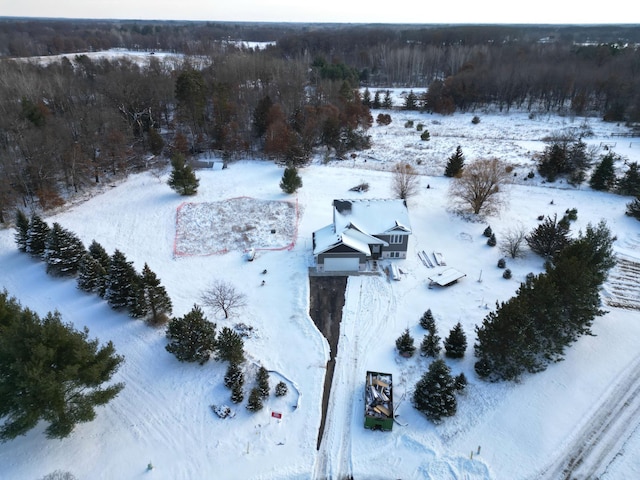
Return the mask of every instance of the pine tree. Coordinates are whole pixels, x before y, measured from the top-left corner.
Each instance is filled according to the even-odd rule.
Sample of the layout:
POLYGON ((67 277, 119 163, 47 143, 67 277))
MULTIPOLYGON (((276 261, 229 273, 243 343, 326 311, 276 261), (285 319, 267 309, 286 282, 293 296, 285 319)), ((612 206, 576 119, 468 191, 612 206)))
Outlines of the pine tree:
POLYGON ((374 95, 374 99, 372 104, 372 108, 375 109, 380 109, 382 106, 380 95, 381 92, 379 90, 377 91, 376 91, 374 95))
POLYGON ((263 398, 267 398, 270 392, 269 381, 269 373, 264 366, 261 366, 258 371, 257 376, 257 387, 261 397, 263 398))
POLYGON ((80 261, 85 254, 86 250, 81 240, 75 234, 64 228, 55 221, 47 236, 45 246, 44 259, 47 265, 46 269, 47 273, 56 276, 71 276, 77 273, 80 261))
POLYGON ((604 156, 603 156, 600 162, 596 167, 589 181, 589 186, 595 190, 608 191, 614 187, 616 179, 615 175, 614 162, 616 159, 616 155, 611 152, 604 156))
POLYGON ((633 162, 628 165, 628 168, 623 177, 618 180, 617 185, 618 194, 638 197, 640 196, 640 171, 637 162, 633 162))
POLYGON ((414 354, 416 348, 414 345, 414 339, 410 334, 408 327, 403 333, 396 341, 396 347, 401 356, 410 357, 414 354))
POLYGON ((547 258, 557 254, 570 243, 570 223, 567 221, 557 221, 557 214, 552 218, 547 216, 544 221, 535 228, 530 234, 525 237, 525 240, 531 250, 539 255, 547 258))
POLYGON ((244 352, 244 343, 242 337, 237 333, 228 327, 223 327, 223 328, 218 337, 216 352, 216 358, 220 361, 227 361, 231 363, 241 363, 245 361, 244 352))
POLYGON ((288 388, 286 384, 282 381, 279 381, 275 388, 275 393, 276 397, 280 397, 285 396, 288 392, 288 388))
POLYGON ((280 188, 287 194, 291 194, 295 193, 298 189, 302 187, 302 180, 299 175, 295 167, 286 167, 283 174, 280 184, 280 188))
POLYGON ((435 322, 431 309, 428 309, 423 315, 420 320, 419 322, 421 326, 421 327, 430 332, 435 332, 436 326, 435 327, 435 322))
POLYGON ((26 246, 26 250, 30 255, 41 259, 43 258, 46 246, 46 241, 48 233, 50 229, 46 222, 43 221, 40 216, 34 213, 31 217, 29 225, 26 246))
POLYGON ((191 310, 182 317, 174 318, 169 322, 166 333, 169 343, 165 348, 169 352, 174 354, 179 361, 197 362, 201 365, 207 362, 214 351, 216 347, 216 325, 206 319, 202 310, 197 304, 191 310))
POLYGON ((450 156, 446 165, 445 170, 445 176, 450 177, 455 177, 461 174, 464 167, 464 156, 461 149, 461 146, 457 146, 455 153, 450 156))
POLYGON ((382 107, 386 109, 391 109, 393 106, 393 104, 390 90, 386 90, 384 96, 383 102, 382 103, 382 107))
POLYGON ((88 251, 80 260, 78 267, 78 271, 77 282, 78 288, 86 292, 93 293, 99 293, 104 287, 104 279, 106 272, 102 266, 88 251))
POLYGON ((449 336, 444 341, 445 355, 450 358, 463 358, 466 351, 467 343, 466 335, 459 321, 450 332, 449 336))
POLYGON ((199 185, 199 180, 196 176, 191 167, 182 154, 175 154, 171 160, 172 166, 172 171, 168 183, 169 186, 178 193, 183 196, 191 196, 197 194, 197 190, 199 185))
POLYGON ((87 328, 81 331, 76 330, 69 324, 63 323, 59 313, 49 313, 43 319, 29 309, 23 309, 17 301, 0 292, 0 309, 2 320, 2 334, 0 340, 0 415, 3 420, 0 426, 0 441, 5 441, 25 434, 37 425, 41 419, 49 423, 45 431, 48 438, 65 438, 71 433, 76 424, 93 420, 96 415, 94 407, 107 404, 123 389, 123 383, 109 383, 124 359, 117 355, 112 342, 100 347, 97 339, 89 340, 87 328))
POLYGON ((451 376, 451 372, 449 368, 443 360, 439 359, 432 362, 428 370, 416 384, 413 397, 413 403, 416 409, 425 414, 427 418, 435 423, 439 423, 443 417, 454 416, 457 410, 457 401, 455 395, 455 382, 451 376))
POLYGON ((224 383, 227 388, 233 389, 234 386, 239 385, 241 386, 244 385, 244 374, 242 370, 240 365, 236 363, 229 363, 227 370, 224 377, 224 383))
POLYGON ((149 267, 145 262, 140 278, 142 295, 142 300, 150 317, 150 323, 155 324, 165 323, 167 316, 171 314, 172 310, 172 303, 165 289, 161 284, 155 273, 149 267))
POLYGON ((243 386, 240 384, 236 384, 232 386, 231 399, 232 402, 237 404, 241 403, 244 399, 244 395, 243 386))
POLYGON ((404 108, 406 110, 417 110, 417 97, 413 90, 410 90, 409 94, 405 97, 404 108))
POLYGON ((23 252, 27 252, 27 246, 29 227, 29 220, 27 216, 21 209, 17 209, 15 216, 15 225, 16 233, 14 234, 14 238, 19 251, 23 252))
POLYGON ((492 233, 490 237, 489 237, 487 241, 487 245, 494 247, 497 245, 497 241, 496 237, 494 233, 492 233))
POLYGON ((632 217, 637 219, 640 220, 640 196, 639 196, 634 199, 634 200, 627 204, 625 214, 632 217))
POLYGON ((362 104, 368 108, 372 108, 371 94, 368 88, 365 88, 362 99, 362 104))
POLYGON ((110 256, 101 244, 94 240, 93 240, 88 249, 89 254, 96 260, 98 261, 102 268, 102 273, 98 283, 96 292, 101 297, 105 296, 106 287, 111 260, 110 256))
POLYGON ((484 237, 490 238, 493 233, 493 232, 490 226, 488 226, 484 229, 483 234, 484 237))
POLYGON ((550 182, 554 182, 558 176, 566 172, 566 149, 562 146, 556 143, 547 147, 544 152, 538 165, 538 170, 540 175, 550 182))
POLYGON ((246 408, 252 412, 257 412, 263 408, 263 403, 261 394, 258 388, 256 386, 251 390, 246 408))
POLYGON ((463 391, 465 390, 468 383, 467 379, 463 372, 462 372, 454 378, 454 384, 455 390, 459 391, 463 391))
POLYGON ((440 342, 440 338, 435 332, 431 331, 426 335, 425 334, 421 343, 420 350, 422 356, 437 358, 439 354, 441 349, 440 342))
POLYGON ((132 262, 127 261, 126 256, 120 251, 116 249, 111 259, 106 283, 105 298, 111 307, 115 309, 130 308, 137 299, 137 294, 136 290, 138 275, 133 266, 132 262))

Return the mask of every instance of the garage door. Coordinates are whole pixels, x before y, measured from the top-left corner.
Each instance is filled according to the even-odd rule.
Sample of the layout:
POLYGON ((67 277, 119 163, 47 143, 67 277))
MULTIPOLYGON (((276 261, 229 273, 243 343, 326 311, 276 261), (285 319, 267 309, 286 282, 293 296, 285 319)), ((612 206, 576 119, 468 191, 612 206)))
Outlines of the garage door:
POLYGON ((356 257, 345 257, 341 258, 325 258, 324 263, 324 271, 358 271, 359 265, 359 259, 356 257))

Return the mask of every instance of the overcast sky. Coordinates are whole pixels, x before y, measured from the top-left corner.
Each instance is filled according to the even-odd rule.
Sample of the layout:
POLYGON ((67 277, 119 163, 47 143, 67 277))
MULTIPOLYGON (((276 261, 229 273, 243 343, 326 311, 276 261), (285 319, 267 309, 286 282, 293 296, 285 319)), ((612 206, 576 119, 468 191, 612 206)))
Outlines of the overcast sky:
POLYGON ((500 0, 460 0, 435 2, 424 0, 396 3, 392 1, 316 0, 112 0, 0 0, 0 16, 135 19, 291 22, 382 23, 416 23, 420 24, 447 23, 594 24, 629 23, 640 23, 640 16, 625 8, 612 8, 605 3, 588 0, 540 0, 533 2, 519 2, 500 0))

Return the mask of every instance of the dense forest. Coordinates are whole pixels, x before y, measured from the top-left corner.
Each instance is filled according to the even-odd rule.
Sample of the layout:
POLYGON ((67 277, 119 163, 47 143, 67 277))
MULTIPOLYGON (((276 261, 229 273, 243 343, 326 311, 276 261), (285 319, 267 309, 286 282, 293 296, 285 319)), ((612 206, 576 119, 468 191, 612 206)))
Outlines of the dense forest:
POLYGON ((368 146, 367 130, 374 122, 372 111, 386 106, 380 98, 388 87, 405 87, 417 93, 409 105, 395 106, 445 114, 493 107, 578 115, 595 115, 614 122, 640 122, 640 29, 635 26, 462 26, 270 24, 199 22, 0 19, 0 223, 9 222, 13 208, 48 209, 62 204, 68 194, 134 171, 146 168, 179 154, 192 158, 202 154, 215 154, 227 162, 250 156, 296 165, 305 164, 316 151, 339 157, 368 146), (147 60, 141 63, 126 56, 91 57, 88 53, 116 48, 145 52, 147 60), (173 52, 181 60, 166 62, 154 52, 173 52), (28 61, 33 56, 53 56, 47 61, 28 61))

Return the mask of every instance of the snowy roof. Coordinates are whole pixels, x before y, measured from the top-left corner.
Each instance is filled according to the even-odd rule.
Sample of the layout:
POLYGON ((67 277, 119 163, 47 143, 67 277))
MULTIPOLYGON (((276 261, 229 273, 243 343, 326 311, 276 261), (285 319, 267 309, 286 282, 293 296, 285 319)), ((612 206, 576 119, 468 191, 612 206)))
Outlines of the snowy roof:
POLYGON ((385 200, 376 199, 372 200, 334 200, 334 223, 314 232, 314 255, 325 252, 338 245, 343 244, 367 255, 371 255, 370 245, 375 244, 388 246, 387 242, 375 237, 374 235, 391 234, 410 234, 411 230, 406 203, 402 200, 389 199, 385 200))

